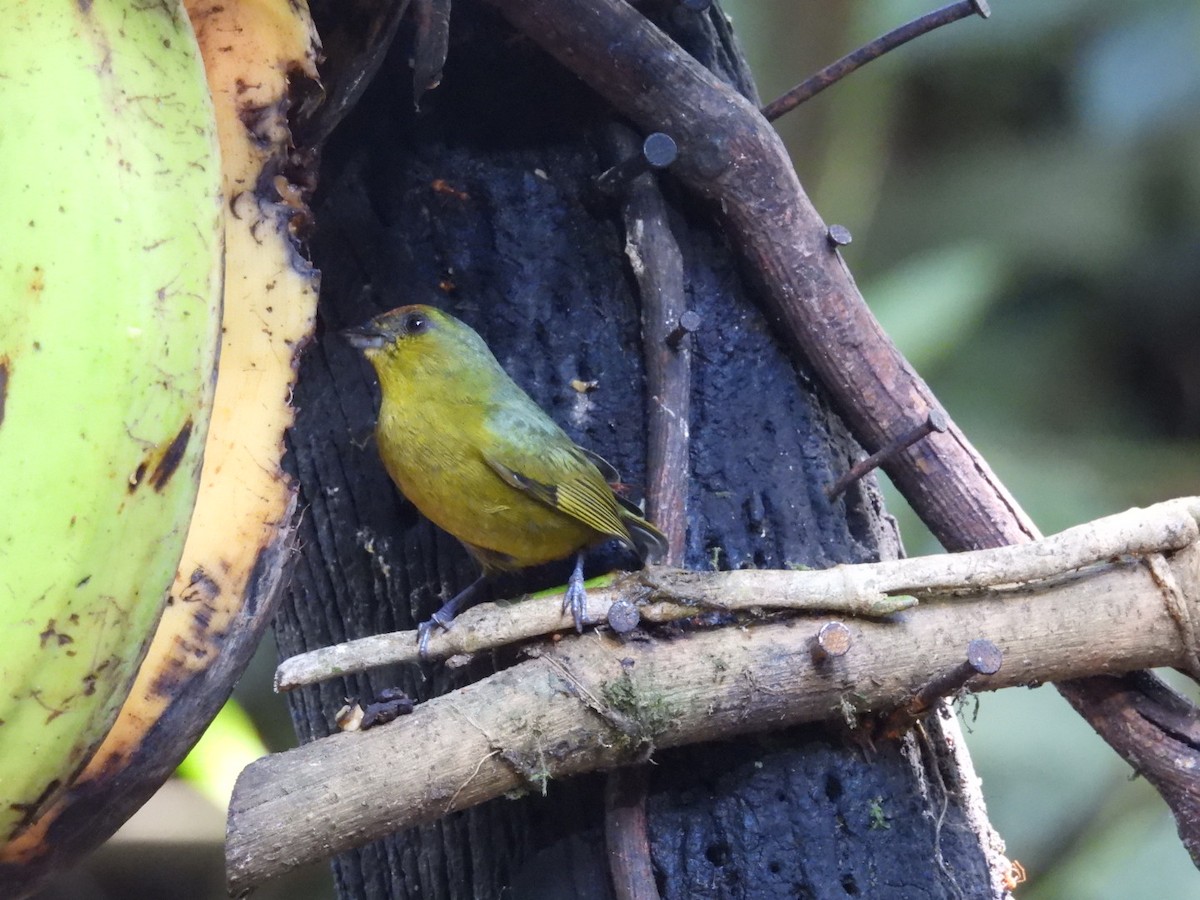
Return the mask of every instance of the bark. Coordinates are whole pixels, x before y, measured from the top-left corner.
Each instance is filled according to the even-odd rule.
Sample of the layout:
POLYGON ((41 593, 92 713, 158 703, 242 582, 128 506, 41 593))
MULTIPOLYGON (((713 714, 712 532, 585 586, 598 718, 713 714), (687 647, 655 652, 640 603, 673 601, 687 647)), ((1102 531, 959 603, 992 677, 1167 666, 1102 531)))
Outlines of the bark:
MULTIPOLYGON (((646 424, 640 295, 626 256, 622 202, 596 195, 590 179, 611 163, 606 136, 617 116, 601 99, 482 4, 456 3, 444 80, 414 111, 404 32, 356 110, 344 121, 325 151, 312 250, 323 275, 322 334, 305 359, 295 397, 299 412, 288 447, 304 505, 297 573, 276 631, 284 655, 366 635, 412 627, 476 574, 461 548, 420 518, 390 485, 369 438, 376 400, 368 368, 331 332, 401 303, 434 302, 476 326, 513 377, 578 440, 619 466, 629 483, 645 484, 646 424), (590 394, 572 389, 571 381, 598 382, 590 394)), ((811 727, 658 754, 649 773, 649 839, 663 897, 840 897, 886 891, 888 897, 994 896, 978 820, 936 728, 927 751, 913 737, 881 744, 871 759, 826 728, 811 727), (870 828, 860 815, 880 797, 890 798, 888 827, 870 828)), ((793 361, 754 301, 754 278, 745 276, 708 210, 663 178, 671 227, 679 246, 690 307, 704 323, 692 336, 691 446, 684 563, 696 569, 820 567, 895 555, 895 539, 870 482, 835 504, 823 492, 858 451, 808 368, 793 361)), ((343 854, 334 865, 342 897, 530 897, 610 897, 603 847, 603 779, 586 776, 548 784, 546 797, 497 800, 343 854)), ((289 700, 302 740, 326 734, 345 695, 368 696, 395 684, 422 700, 488 672, 491 660, 458 672, 397 668, 294 691, 289 700)), ((703 65, 752 96, 748 75, 719 9, 699 15, 670 3, 642 6, 703 65)), ((563 571, 549 571, 541 580, 562 583, 563 571)), ((598 555, 597 571, 618 560, 598 555)))

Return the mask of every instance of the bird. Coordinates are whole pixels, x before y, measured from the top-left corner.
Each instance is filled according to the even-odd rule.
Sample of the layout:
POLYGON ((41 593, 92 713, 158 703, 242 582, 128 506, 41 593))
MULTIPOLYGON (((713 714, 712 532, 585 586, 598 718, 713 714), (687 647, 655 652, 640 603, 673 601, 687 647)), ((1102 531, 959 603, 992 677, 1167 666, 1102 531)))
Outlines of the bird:
POLYGON ((614 539, 636 553, 645 564, 665 556, 667 539, 636 506, 615 495, 612 485, 620 476, 604 459, 576 444, 506 372, 473 328, 446 312, 428 305, 406 305, 376 316, 364 324, 340 332, 371 363, 380 384, 381 401, 374 434, 379 455, 391 480, 425 517, 460 541, 482 568, 480 577, 439 609, 418 628, 420 656, 426 658, 429 638, 435 625, 447 630, 456 614, 476 601, 489 579, 499 574, 576 556, 562 604, 581 633, 586 603, 583 575, 584 550, 614 539))

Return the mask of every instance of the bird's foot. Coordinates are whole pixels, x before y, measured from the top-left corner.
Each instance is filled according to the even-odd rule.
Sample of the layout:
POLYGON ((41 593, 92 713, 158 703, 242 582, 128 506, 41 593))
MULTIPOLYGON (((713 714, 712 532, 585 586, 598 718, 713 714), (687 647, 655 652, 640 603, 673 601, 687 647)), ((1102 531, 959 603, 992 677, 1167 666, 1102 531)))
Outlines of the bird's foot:
POLYGON ((586 611, 587 597, 584 586, 583 569, 583 557, 581 553, 577 558, 575 566, 568 580, 563 602, 563 613, 570 611, 572 615, 577 633, 582 633, 586 611))
POLYGON ((421 661, 426 662, 430 661, 429 646, 430 638, 435 628, 439 627, 443 630, 448 630, 458 612, 471 606, 479 601, 486 581, 485 575, 481 577, 448 601, 432 615, 430 619, 418 625, 418 654, 421 661))
POLYGON ((439 627, 443 630, 449 630, 454 616, 454 609, 447 614, 448 603, 432 615, 430 619, 418 625, 418 655, 422 662, 430 661, 429 648, 430 637, 435 628, 439 627))

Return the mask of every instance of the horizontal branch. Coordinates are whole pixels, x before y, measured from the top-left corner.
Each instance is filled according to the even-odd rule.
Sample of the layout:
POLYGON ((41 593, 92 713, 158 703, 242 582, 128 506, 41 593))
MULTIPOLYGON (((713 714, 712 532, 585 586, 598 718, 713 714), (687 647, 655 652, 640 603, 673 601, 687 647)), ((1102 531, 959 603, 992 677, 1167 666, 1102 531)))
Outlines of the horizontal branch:
MULTIPOLYGON (((611 608, 620 601, 636 602, 641 621, 663 623, 696 616, 700 611, 781 610, 840 613, 848 616, 885 617, 916 604, 912 597, 890 597, 877 592, 837 595, 827 589, 811 592, 798 576, 817 573, 762 571, 696 573, 665 567, 652 567, 648 570, 589 583, 584 621, 590 624, 607 622, 611 608)), ((571 630, 574 626, 571 614, 563 612, 563 592, 555 591, 509 601, 481 604, 457 616, 451 629, 435 631, 430 637, 427 658, 436 659, 481 652, 553 633, 571 630)), ((387 665, 419 662, 416 630, 370 636, 300 654, 283 661, 276 671, 275 688, 282 692, 337 677, 387 665)))
MULTIPOLYGON (((970 690, 987 690, 1160 666, 1186 667, 1192 653, 1169 593, 1185 603, 1184 615, 1200 616, 1200 545, 1195 543, 1150 563, 1125 557, 1016 591, 983 590, 958 598, 942 597, 883 621, 848 620, 849 652, 833 657, 813 653, 814 637, 829 618, 810 616, 740 628, 721 628, 658 641, 630 641, 595 632, 546 646, 537 657, 417 707, 413 714, 369 731, 339 734, 255 762, 242 773, 234 792, 228 825, 227 860, 230 890, 236 895, 292 868, 514 791, 541 790, 547 780, 639 762, 655 749, 774 729, 810 721, 838 719, 853 725, 864 715, 903 707, 936 677, 962 666, 971 639, 987 639, 1004 653, 999 673, 970 680, 970 690)), ((1179 764, 1196 763, 1196 749, 1180 734, 1179 764)))
MULTIPOLYGON (((790 610, 882 618, 915 604, 909 596, 1005 585, 1020 585, 1055 576, 1114 557, 1174 551, 1197 540, 1200 498, 1181 498, 1142 509, 1134 509, 1081 525, 1036 542, 987 550, 802 571, 753 570, 699 574, 657 567, 614 580, 610 585, 589 589, 586 620, 595 623, 607 621, 610 607, 619 600, 636 602, 642 620, 658 623, 691 617, 701 610, 741 611, 790 610)), ((561 592, 514 602, 481 605, 459 615, 450 631, 437 631, 430 639, 429 656, 439 658, 478 652, 571 628, 574 620, 562 611, 561 592)), ((283 691, 380 666, 418 661, 415 630, 371 636, 285 659, 276 672, 276 690, 283 691)))

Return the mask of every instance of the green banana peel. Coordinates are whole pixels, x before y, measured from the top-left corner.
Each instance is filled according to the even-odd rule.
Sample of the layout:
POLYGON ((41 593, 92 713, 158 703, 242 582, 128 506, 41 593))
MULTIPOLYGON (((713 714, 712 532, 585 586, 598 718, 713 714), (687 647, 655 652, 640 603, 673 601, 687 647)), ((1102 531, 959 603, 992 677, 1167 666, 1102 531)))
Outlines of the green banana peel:
POLYGON ((0 845, 28 826, 85 763, 116 717, 155 626, 181 554, 195 495, 211 404, 219 328, 223 226, 219 160, 212 106, 190 22, 178 2, 0 0, 0 235, 0 496, 5 515, 0 516, 0 845))

